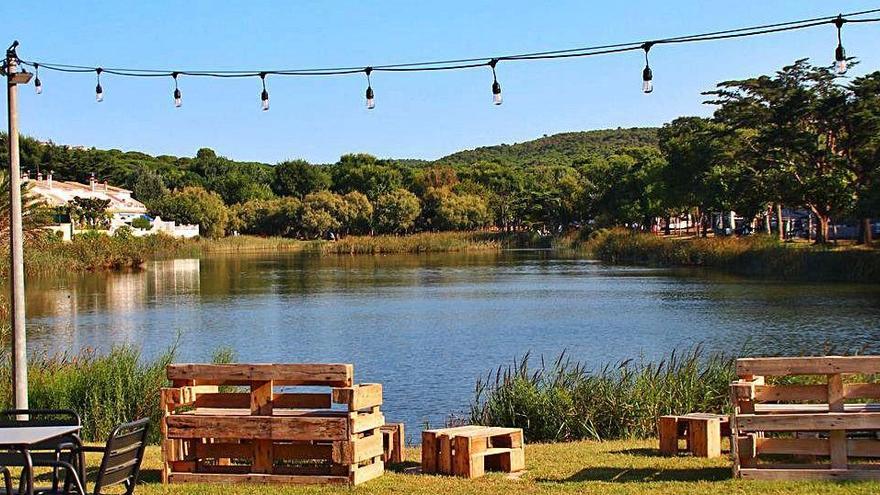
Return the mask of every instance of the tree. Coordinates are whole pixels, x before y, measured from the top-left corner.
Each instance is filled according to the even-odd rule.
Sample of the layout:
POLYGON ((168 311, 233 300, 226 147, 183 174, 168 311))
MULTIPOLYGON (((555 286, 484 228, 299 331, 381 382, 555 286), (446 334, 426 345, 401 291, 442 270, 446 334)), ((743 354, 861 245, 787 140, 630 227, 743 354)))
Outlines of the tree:
POLYGON ((400 188, 388 193, 383 194, 377 198, 375 205, 375 215, 376 225, 379 231, 385 233, 403 233, 412 228, 421 211, 419 200, 414 194, 405 189, 400 188))
MULTIPOLYGON (((50 224, 52 219, 52 210, 42 201, 29 192, 29 184, 26 182, 21 185, 22 211, 22 227, 26 238, 34 237, 40 232, 40 228, 50 224)), ((10 219, 9 176, 7 170, 0 170, 0 191, 4 191, 0 195, 0 241, 4 246, 8 246, 9 238, 10 219)))
POLYGON ((187 187, 168 194, 153 202, 150 206, 152 212, 166 220, 170 220, 185 224, 198 224, 201 235, 213 238, 218 238, 224 235, 229 219, 229 212, 221 197, 217 193, 211 192, 199 187, 187 187))
POLYGON ((307 195, 303 198, 302 207, 301 223, 304 233, 311 238, 323 237, 332 232, 338 231, 342 226, 347 214, 347 205, 342 196, 329 191, 319 191, 307 195))
POLYGON ((403 175, 398 169, 383 162, 370 155, 364 154, 349 154, 341 157, 339 162, 332 167, 333 190, 340 193, 345 193, 353 191, 359 191, 365 194, 372 201, 381 195, 401 187, 403 180, 403 175))
POLYGON ((138 171, 133 188, 133 196, 141 202, 146 203, 154 200, 168 193, 163 177, 159 174, 147 168, 143 167, 138 171))
POLYGON ((720 105, 714 116, 716 120, 732 129, 751 131, 739 134, 745 139, 742 143, 750 155, 749 160, 765 179, 772 180, 775 190, 772 195, 793 206, 804 206, 810 209, 819 221, 816 239, 818 243, 827 242, 831 214, 844 212, 851 208, 855 190, 855 174, 845 166, 845 158, 841 141, 843 130, 841 123, 846 99, 842 89, 836 82, 838 76, 829 67, 814 67, 805 60, 798 60, 792 65, 783 68, 774 77, 764 76, 744 80, 721 82, 716 90, 708 93, 716 98, 709 103, 720 105))
POLYGON ((95 198, 85 198, 77 196, 67 203, 67 211, 72 221, 76 224, 84 225, 89 229, 96 229, 105 230, 110 227, 110 214, 106 211, 112 201, 95 198))
POLYGON ((231 226, 243 233, 247 234, 265 236, 295 236, 299 228, 302 205, 298 199, 290 197, 284 197, 266 200, 252 200, 232 207, 233 216, 231 226))
POLYGON ((361 234, 361 235, 371 233, 372 227, 372 220, 374 209, 367 196, 362 193, 355 191, 344 194, 343 199, 345 203, 345 214, 342 223, 342 227, 346 233, 361 234))
POLYGON ((436 223, 439 228, 451 230, 470 230, 480 228, 491 222, 492 216, 484 200, 478 196, 470 194, 461 194, 449 193, 441 196, 436 211, 436 223))
POLYGON ((848 150, 847 163, 851 171, 855 174, 858 199, 855 206, 856 213, 860 218, 860 242, 866 244, 872 243, 871 218, 880 216, 880 141, 880 70, 855 79, 848 86, 850 97, 847 106, 846 120, 847 134, 846 145, 848 150))
POLYGON ((329 174, 323 167, 312 165, 303 160, 293 160, 279 163, 273 167, 272 189, 277 195, 301 198, 310 193, 328 189, 331 184, 331 179, 329 174))

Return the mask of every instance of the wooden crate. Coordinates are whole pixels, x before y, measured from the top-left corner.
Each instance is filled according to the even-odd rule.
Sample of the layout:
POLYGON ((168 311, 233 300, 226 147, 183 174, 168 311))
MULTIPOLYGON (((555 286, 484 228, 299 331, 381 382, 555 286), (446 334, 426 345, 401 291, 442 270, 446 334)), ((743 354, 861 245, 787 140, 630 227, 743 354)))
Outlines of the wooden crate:
POLYGON ((358 484, 384 474, 382 427, 385 423, 380 407, 382 403, 382 384, 353 384, 353 367, 349 364, 171 364, 165 370, 174 387, 162 389, 161 406, 164 414, 162 422, 163 482, 268 482, 310 484, 336 483, 358 484), (276 387, 293 387, 298 386, 330 386, 329 393, 276 391, 276 387))
POLYGON ((399 464, 404 462, 405 458, 405 427, 404 423, 389 423, 382 427, 381 430, 383 437, 383 447, 384 451, 383 460, 387 463, 399 464))
POLYGON ((712 458, 721 456, 721 438, 730 435, 729 416, 707 413, 691 413, 684 415, 669 415, 661 417, 658 425, 660 453, 669 456, 678 455, 680 451, 679 446, 679 439, 683 437, 686 441, 686 450, 695 456, 712 458))
POLYGON ((511 473, 523 470, 525 466, 523 430, 516 428, 505 428, 468 425, 459 427, 431 430, 423 430, 422 435, 422 472, 428 474, 436 473, 454 475, 467 478, 476 478, 484 475, 486 470, 491 470, 511 473))
POLYGON ((737 360, 736 367, 739 379, 730 386, 734 410, 731 421, 734 475, 748 479, 880 479, 880 441, 878 437, 880 426, 880 383, 855 383, 847 375, 871 375, 880 373, 880 356, 842 357, 754 358, 737 360), (792 375, 818 375, 817 384, 801 385, 768 384, 764 377, 782 377, 792 375), (771 461, 766 456, 783 456, 791 459, 783 463, 771 461))

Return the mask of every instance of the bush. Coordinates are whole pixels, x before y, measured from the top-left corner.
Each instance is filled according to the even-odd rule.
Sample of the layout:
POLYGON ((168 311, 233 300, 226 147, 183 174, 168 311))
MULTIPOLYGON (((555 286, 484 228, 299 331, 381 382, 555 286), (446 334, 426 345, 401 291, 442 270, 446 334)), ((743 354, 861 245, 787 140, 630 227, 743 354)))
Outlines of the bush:
POLYGON ((375 204, 375 222, 379 231, 383 233, 403 233, 412 228, 421 211, 419 199, 409 191, 401 188, 378 197, 375 204))
POLYGON ((151 211, 165 220, 169 220, 185 224, 198 224, 200 228, 200 234, 207 237, 216 238, 223 236, 226 230, 229 219, 229 212, 221 196, 216 193, 208 191, 200 187, 187 187, 163 196, 149 204, 151 211))
POLYGON ((136 218, 131 221, 131 227, 141 230, 148 230, 152 229, 152 223, 145 217, 141 216, 136 218))

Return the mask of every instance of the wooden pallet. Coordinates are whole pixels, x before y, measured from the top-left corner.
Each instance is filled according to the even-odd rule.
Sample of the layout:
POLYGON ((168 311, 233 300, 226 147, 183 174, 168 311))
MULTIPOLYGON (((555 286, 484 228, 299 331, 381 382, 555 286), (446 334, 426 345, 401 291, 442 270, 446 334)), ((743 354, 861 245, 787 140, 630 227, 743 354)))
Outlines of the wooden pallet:
POLYGON ((517 428, 503 428, 468 425, 459 427, 422 431, 422 473, 450 474, 467 478, 476 478, 484 475, 486 470, 493 470, 511 473, 523 470, 525 466, 523 431, 517 428))
POLYGON ((174 364, 167 367, 167 375, 174 387, 162 389, 161 406, 164 414, 162 422, 163 482, 253 482, 315 484, 331 483, 358 484, 384 474, 382 427, 385 423, 380 407, 382 403, 382 384, 353 385, 353 366, 348 364, 230 364, 226 365, 174 364), (328 393, 278 391, 276 387, 294 387, 317 386, 331 387, 328 393), (344 410, 332 409, 334 404, 345 405, 344 410))
POLYGON ((847 375, 871 375, 880 373, 880 356, 842 357, 758 358, 737 360, 736 366, 739 379, 730 386, 734 410, 730 423, 734 440, 731 446, 734 459, 734 475, 747 479, 880 479, 880 439, 880 405, 873 401, 880 399, 880 383, 852 383, 847 375), (767 383, 764 377, 782 377, 792 375, 819 375, 825 383, 805 385, 776 385, 767 383), (796 463, 783 464, 766 462, 767 455, 791 456, 796 463), (827 458, 826 462, 816 462, 817 457, 827 458))
POLYGON ((686 451, 695 456, 712 458, 721 456, 721 438, 730 435, 729 417, 724 415, 705 413, 692 413, 679 416, 673 415, 661 416, 658 427, 660 450, 661 454, 671 456, 679 454, 679 438, 686 438, 686 451))
POLYGON ((386 423, 386 425, 380 428, 383 438, 383 451, 384 449, 383 461, 387 463, 399 464, 404 462, 405 458, 405 427, 404 423, 386 423))

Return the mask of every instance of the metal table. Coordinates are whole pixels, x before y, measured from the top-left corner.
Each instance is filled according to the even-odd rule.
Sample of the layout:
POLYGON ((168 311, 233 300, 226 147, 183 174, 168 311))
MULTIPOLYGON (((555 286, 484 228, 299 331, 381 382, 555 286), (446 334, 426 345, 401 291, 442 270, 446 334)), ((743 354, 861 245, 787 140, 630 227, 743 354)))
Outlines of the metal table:
POLYGON ((82 426, 23 426, 21 427, 0 427, 0 448, 6 448, 18 450, 24 458, 24 472, 26 479, 25 495, 34 495, 34 483, 33 462, 30 451, 33 446, 46 441, 70 435, 79 438, 76 434, 82 426))

